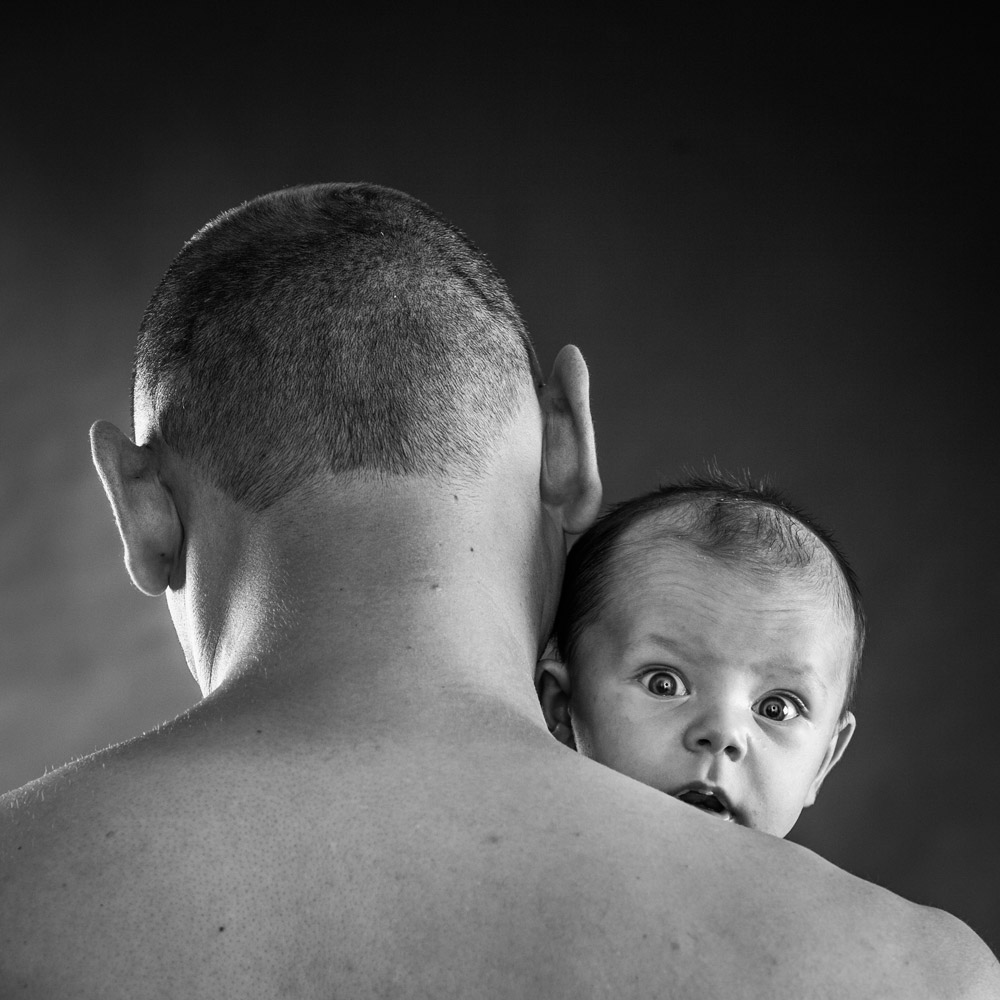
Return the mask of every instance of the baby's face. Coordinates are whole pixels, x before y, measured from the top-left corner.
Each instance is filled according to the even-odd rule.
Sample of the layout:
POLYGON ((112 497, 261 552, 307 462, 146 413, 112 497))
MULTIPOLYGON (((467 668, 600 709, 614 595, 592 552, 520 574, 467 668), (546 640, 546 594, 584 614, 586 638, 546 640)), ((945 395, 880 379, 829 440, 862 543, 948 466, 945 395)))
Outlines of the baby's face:
POLYGON ((853 717, 842 719, 852 634, 832 604, 831 596, 793 570, 763 577, 705 555, 687 542, 652 540, 641 522, 622 538, 614 557, 609 599, 596 620, 582 633, 577 655, 569 667, 569 714, 578 751, 634 778, 733 822, 784 837, 847 745, 853 730, 853 717))

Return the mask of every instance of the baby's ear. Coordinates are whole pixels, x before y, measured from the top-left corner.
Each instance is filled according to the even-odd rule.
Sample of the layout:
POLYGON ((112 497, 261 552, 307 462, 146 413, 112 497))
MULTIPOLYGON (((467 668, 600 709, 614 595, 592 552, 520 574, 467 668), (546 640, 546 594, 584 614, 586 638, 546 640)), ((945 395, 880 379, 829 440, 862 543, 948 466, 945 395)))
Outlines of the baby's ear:
POLYGON ((542 710, 548 729, 556 739, 576 751, 575 740, 569 711, 570 689, 570 680, 566 665, 558 659, 550 658, 542 658, 536 668, 536 686, 542 710))
POLYGON ((841 758, 852 738, 856 727, 855 715, 851 712, 847 712, 840 720, 832 736, 823 761, 818 772, 809 789, 804 805, 809 807, 814 803, 824 779, 841 758))

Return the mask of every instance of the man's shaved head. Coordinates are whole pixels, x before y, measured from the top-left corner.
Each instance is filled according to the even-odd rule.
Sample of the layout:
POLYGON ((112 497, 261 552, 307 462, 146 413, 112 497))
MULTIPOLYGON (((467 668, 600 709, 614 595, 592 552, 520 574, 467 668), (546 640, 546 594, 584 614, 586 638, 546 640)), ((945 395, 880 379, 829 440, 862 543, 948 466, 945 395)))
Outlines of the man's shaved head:
POLYGON ((326 184, 291 188, 257 198, 221 215, 189 240, 172 263, 149 303, 141 325, 134 370, 133 411, 137 434, 158 439, 197 464, 220 489, 246 508, 260 511, 311 479, 331 474, 414 476, 473 482, 487 467, 494 447, 541 377, 523 321, 497 272, 472 242, 426 205, 401 192, 369 184, 326 184))

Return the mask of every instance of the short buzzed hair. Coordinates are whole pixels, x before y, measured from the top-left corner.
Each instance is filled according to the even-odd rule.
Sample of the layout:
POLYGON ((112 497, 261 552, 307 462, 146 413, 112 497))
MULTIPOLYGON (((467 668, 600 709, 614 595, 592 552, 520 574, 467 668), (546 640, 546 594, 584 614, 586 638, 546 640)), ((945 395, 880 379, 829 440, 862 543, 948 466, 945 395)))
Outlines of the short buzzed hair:
POLYGON ((178 453, 194 461, 214 484, 245 508, 261 511, 298 487, 323 474, 430 477, 468 482, 482 475, 501 436, 540 379, 538 363, 523 322, 503 281, 482 252, 463 234, 425 204, 401 192, 369 183, 303 185, 261 196, 219 216, 188 241, 171 264, 147 307, 139 333, 133 381, 133 420, 140 407, 151 415, 152 432, 178 453))
POLYGON ((664 487, 614 505, 575 542, 567 558, 563 587, 554 627, 554 636, 560 658, 571 665, 584 630, 598 618, 606 603, 614 579, 612 561, 620 539, 632 525, 656 516, 656 533, 659 538, 685 541, 718 560, 742 566, 762 575, 791 570, 810 574, 819 586, 825 586, 852 633, 852 644, 843 714, 853 708, 866 633, 866 620, 856 575, 831 534, 767 482, 729 476, 714 470, 664 487))

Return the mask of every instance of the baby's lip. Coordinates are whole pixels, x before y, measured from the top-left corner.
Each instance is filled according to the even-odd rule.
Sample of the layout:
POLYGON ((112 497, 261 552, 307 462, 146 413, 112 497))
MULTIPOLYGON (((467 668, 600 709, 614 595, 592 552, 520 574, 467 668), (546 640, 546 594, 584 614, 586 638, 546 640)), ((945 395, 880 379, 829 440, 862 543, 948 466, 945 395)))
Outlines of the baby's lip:
POLYGON ((730 822, 740 822, 738 815, 724 792, 720 788, 696 781, 668 794, 682 801, 694 806, 705 812, 730 822))

